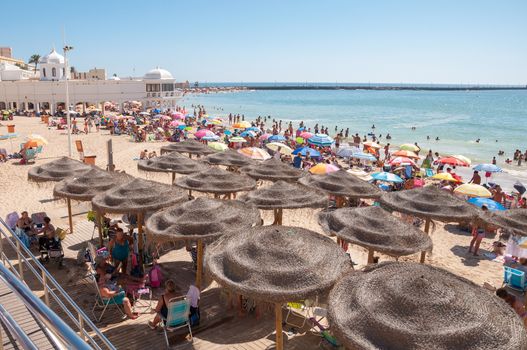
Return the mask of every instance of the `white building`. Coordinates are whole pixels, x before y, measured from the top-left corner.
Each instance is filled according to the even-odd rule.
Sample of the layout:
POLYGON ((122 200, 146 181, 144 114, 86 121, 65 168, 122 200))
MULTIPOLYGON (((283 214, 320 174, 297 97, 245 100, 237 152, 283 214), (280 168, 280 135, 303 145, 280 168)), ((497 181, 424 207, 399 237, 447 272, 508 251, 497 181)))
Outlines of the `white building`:
MULTIPOLYGON (((181 91, 175 88, 176 82, 170 72, 160 68, 155 68, 146 73, 143 78, 114 78, 103 80, 68 80, 70 106, 76 106, 82 103, 82 106, 94 105, 102 110, 105 102, 117 103, 121 108, 126 102, 135 101, 141 102, 144 108, 154 107, 164 109, 174 109, 177 101, 182 95, 181 91)), ((0 109, 11 109, 40 111, 44 109, 53 113, 60 108, 65 108, 66 92, 65 81, 70 72, 66 67, 65 57, 53 50, 49 54, 41 58, 39 62, 40 80, 31 79, 31 72, 23 70, 13 65, 5 64, 0 65, 0 109)))

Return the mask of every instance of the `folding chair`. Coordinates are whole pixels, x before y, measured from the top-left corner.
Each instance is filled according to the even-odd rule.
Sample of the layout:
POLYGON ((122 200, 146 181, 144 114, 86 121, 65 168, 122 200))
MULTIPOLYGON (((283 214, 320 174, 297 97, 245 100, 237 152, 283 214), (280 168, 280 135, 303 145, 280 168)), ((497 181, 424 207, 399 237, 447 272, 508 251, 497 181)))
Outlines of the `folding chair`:
POLYGON ((191 341, 192 341, 192 334, 189 317, 190 315, 190 301, 184 296, 174 298, 170 299, 167 306, 168 311, 167 318, 164 318, 161 314, 160 316, 164 323, 164 327, 163 327, 167 348, 170 348, 167 331, 172 332, 179 329, 187 327, 189 332, 191 341))
MULTIPOLYGON (((115 297, 107 298, 102 297, 98 284, 97 285, 96 275, 94 271, 92 271, 89 276, 96 290, 95 300, 94 305, 91 310, 94 317, 97 322, 99 323, 108 307, 114 305, 119 311, 123 318, 126 316, 120 306, 123 302, 119 302, 118 298, 115 297), (95 312, 95 308, 103 308, 98 318, 95 312)), ((124 291, 119 293, 125 293, 124 291)))

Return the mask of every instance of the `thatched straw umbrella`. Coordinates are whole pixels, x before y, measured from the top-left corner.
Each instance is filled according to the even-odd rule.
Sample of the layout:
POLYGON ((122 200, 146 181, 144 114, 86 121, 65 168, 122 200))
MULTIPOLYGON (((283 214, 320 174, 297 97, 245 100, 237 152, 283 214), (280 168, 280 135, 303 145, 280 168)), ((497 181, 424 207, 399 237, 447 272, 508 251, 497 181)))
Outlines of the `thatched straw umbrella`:
POLYGON ((53 195, 56 198, 61 198, 66 199, 68 206, 68 211, 70 231, 73 232, 71 205, 71 200, 84 201, 91 201, 95 195, 106 191, 119 184, 131 181, 132 177, 125 174, 105 171, 95 167, 77 176, 67 178, 59 182, 54 186, 53 195))
POLYGON ((381 197, 381 192, 378 187, 363 180, 343 170, 342 170, 324 175, 311 175, 303 177, 299 181, 304 185, 317 188, 326 192, 331 195, 337 196, 337 207, 340 207, 343 201, 342 198, 346 197, 357 200, 362 199, 375 199, 381 197))
POLYGON ((161 147, 160 152, 162 156, 165 153, 175 152, 184 153, 188 153, 190 159, 194 153, 194 155, 206 155, 211 154, 216 152, 209 147, 204 144, 197 141, 191 140, 186 140, 184 141, 175 143, 171 143, 168 145, 161 147))
POLYGON ((205 164, 188 158, 177 152, 173 152, 149 159, 141 160, 138 163, 138 169, 147 172, 157 172, 172 173, 172 183, 175 181, 176 173, 187 175, 193 173, 205 170, 208 168, 205 164))
POLYGON ((187 199, 186 194, 173 186, 152 181, 136 178, 136 179, 97 195, 92 200, 92 205, 100 217, 104 213, 129 214, 137 214, 137 220, 139 244, 141 250, 143 246, 143 241, 142 237, 143 233, 143 218, 145 213, 154 211, 171 206, 184 201, 187 199))
POLYGON ((503 301, 481 287, 466 279, 439 268, 421 264, 406 262, 387 262, 369 266, 362 272, 354 272, 341 279, 333 288, 329 297, 328 315, 332 331, 347 349, 367 350, 384 349, 424 350, 433 349, 463 349, 484 350, 527 349, 527 333, 523 324, 513 309, 503 301))
POLYGON ((207 163, 213 165, 222 165, 233 168, 238 168, 249 165, 254 163, 254 161, 247 157, 233 150, 229 149, 227 151, 211 154, 203 158, 202 160, 207 163))
POLYGON ((261 220, 259 210, 255 207, 236 200, 230 201, 202 197, 155 213, 147 221, 145 227, 147 233, 152 235, 154 239, 171 241, 178 240, 197 241, 197 261, 196 286, 200 289, 203 266, 203 251, 204 243, 212 241, 224 234, 230 233, 236 230, 247 229, 253 226, 259 225, 261 220))
POLYGON ((296 181, 305 174, 302 170, 295 168, 280 161, 272 157, 271 159, 251 165, 243 167, 239 170, 244 173, 253 178, 258 180, 275 181, 280 181, 280 180, 292 182, 296 181))
MULTIPOLYGON (((527 235, 527 209, 511 209, 509 210, 501 211, 497 211, 492 214, 489 223, 503 228, 512 231, 512 233, 525 236, 527 235)), ((484 216, 481 220, 486 221, 484 216)))
POLYGON ((281 226, 259 226, 230 235, 222 236, 205 251, 205 265, 209 274, 221 285, 241 294, 260 300, 275 303, 276 325, 276 349, 283 349, 282 326, 282 303, 298 300, 326 293, 342 274, 351 269, 351 262, 345 253, 329 238, 304 228, 281 226))
POLYGON ((420 188, 386 193, 382 195, 379 201, 383 208, 422 218, 425 220, 424 232, 428 234, 430 230, 431 219, 446 222, 470 223, 476 221, 481 210, 461 199, 435 186, 427 186, 420 188))
POLYGON ((256 181, 244 175, 231 172, 217 168, 212 168, 205 171, 189 175, 184 178, 177 179, 174 184, 184 189, 207 193, 213 193, 217 197, 222 194, 230 195, 230 194, 243 191, 249 191, 256 187, 256 181))
MULTIPOLYGON (((64 180, 65 178, 79 176, 93 169, 99 169, 95 167, 67 157, 62 157, 58 159, 41 165, 30 168, 28 172, 28 180, 36 183, 53 182, 58 182, 64 180)), ((69 220, 70 231, 73 232, 71 201, 71 198, 66 198, 69 220)))
POLYGON ((316 208, 322 208, 327 206, 328 199, 324 193, 318 191, 297 183, 290 183, 283 181, 278 181, 269 186, 260 188, 252 191, 240 199, 243 201, 252 204, 261 209, 268 210, 273 210, 274 214, 274 220, 273 225, 282 225, 283 213, 283 209, 316 208))
MULTIPOLYGON (((342 240, 364 247, 369 250, 368 257, 368 264, 373 263, 374 252, 378 251, 391 256, 397 257, 404 256, 426 251, 432 249, 432 241, 430 237, 412 225, 409 225, 396 218, 388 212, 377 206, 372 207, 354 208, 342 208, 328 212, 323 212, 319 214, 319 222, 324 231, 329 234, 335 235, 342 240)), ((421 263, 424 263, 424 254, 421 254, 421 263)))

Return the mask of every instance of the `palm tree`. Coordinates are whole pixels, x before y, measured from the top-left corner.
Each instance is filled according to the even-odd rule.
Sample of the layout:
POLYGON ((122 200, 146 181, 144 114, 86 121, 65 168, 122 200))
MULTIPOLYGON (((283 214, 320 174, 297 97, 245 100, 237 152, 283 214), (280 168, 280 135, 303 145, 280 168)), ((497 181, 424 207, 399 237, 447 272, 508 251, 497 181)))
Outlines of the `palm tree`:
POLYGON ((34 54, 30 57, 29 62, 30 64, 34 64, 34 70, 36 73, 37 67, 37 66, 41 57, 41 56, 37 54, 34 54))

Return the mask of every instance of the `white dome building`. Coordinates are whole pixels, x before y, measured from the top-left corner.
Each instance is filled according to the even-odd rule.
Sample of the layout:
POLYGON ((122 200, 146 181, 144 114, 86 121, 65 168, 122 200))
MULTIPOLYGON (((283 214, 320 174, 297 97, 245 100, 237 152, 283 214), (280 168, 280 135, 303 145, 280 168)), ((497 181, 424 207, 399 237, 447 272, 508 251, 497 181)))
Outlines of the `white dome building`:
POLYGON ((65 65, 65 58, 53 49, 49 54, 44 56, 40 58, 39 62, 40 80, 49 81, 66 80, 66 73, 69 79, 69 72, 66 72, 65 65))
POLYGON ((164 69, 157 67, 156 68, 149 71, 144 75, 143 79, 146 80, 174 80, 172 74, 168 71, 164 69))
POLYGON ((168 108, 175 108, 175 97, 179 96, 179 94, 176 90, 175 85, 175 80, 170 72, 161 68, 157 67, 147 72, 143 77, 143 80, 146 84, 146 92, 145 107, 154 107, 163 109, 168 108))

